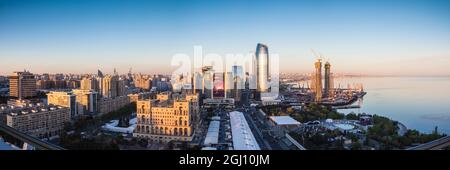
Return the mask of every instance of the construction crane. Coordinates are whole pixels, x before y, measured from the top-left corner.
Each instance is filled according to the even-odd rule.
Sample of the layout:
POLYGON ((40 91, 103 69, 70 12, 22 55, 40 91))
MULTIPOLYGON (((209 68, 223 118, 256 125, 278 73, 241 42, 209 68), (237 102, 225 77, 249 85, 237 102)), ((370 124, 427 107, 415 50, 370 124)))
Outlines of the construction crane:
POLYGON ((311 49, 311 51, 316 58, 317 58, 320 62, 323 58, 321 53, 317 53, 315 50, 311 49))

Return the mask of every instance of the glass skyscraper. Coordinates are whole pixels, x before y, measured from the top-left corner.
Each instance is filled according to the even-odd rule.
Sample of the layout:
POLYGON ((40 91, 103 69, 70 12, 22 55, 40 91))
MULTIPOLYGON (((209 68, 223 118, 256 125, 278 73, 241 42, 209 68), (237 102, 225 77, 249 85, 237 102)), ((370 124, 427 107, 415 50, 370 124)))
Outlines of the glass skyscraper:
POLYGON ((259 43, 257 45, 256 52, 257 72, 257 88, 258 92, 267 92, 268 90, 267 83, 268 85, 269 75, 269 54, 267 45, 266 45, 259 43))

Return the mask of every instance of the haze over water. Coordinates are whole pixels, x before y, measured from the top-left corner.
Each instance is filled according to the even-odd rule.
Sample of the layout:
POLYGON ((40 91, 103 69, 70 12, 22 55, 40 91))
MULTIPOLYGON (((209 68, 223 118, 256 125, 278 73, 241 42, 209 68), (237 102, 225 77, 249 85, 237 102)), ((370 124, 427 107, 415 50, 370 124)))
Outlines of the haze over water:
POLYGON ((450 134, 450 89, 450 77, 354 77, 350 78, 335 78, 335 86, 341 85, 341 87, 347 87, 347 83, 363 83, 364 89, 367 93, 364 97, 361 109, 348 109, 339 111, 345 113, 356 112, 354 113, 364 112, 370 114, 376 114, 385 116, 394 120, 400 121, 410 129, 416 129, 422 132, 432 132, 435 126, 438 126, 438 132, 443 133, 450 134))

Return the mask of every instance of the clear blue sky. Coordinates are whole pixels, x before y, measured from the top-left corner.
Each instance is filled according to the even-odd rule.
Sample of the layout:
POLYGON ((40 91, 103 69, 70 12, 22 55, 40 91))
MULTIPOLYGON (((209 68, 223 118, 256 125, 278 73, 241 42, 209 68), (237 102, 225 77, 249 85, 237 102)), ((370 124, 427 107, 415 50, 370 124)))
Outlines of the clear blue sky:
POLYGON ((282 72, 312 72, 315 58, 310 51, 311 47, 329 58, 335 72, 371 74, 450 75, 450 1, 426 0, 367 1, 335 0, 294 1, 272 0, 206 0, 116 1, 109 0, 97 1, 69 0, 55 1, 41 0, 37 1, 9 0, 0 0, 0 74, 8 74, 13 71, 28 69, 36 73, 52 72, 69 73, 95 73, 98 68, 110 73, 115 68, 122 73, 127 72, 131 66, 135 72, 150 73, 171 71, 175 68, 170 67, 170 58, 177 53, 185 53, 193 56, 193 45, 202 45, 205 53, 245 53, 254 51, 258 42, 267 43, 270 52, 280 54, 282 72))

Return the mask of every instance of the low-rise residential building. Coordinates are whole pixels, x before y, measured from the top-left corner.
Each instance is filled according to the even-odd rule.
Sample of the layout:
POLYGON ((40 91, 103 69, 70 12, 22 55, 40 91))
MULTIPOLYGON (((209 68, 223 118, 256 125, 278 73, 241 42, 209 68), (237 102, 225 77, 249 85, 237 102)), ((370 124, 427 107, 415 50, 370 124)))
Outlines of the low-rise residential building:
POLYGON ((38 104, 15 105, 0 105, 0 114, 5 118, 1 121, 7 125, 18 130, 33 136, 41 138, 47 138, 55 136, 60 134, 64 127, 64 123, 70 121, 70 109, 66 107, 50 105, 46 105, 42 103, 36 103, 38 104))

